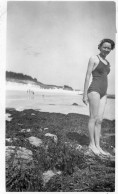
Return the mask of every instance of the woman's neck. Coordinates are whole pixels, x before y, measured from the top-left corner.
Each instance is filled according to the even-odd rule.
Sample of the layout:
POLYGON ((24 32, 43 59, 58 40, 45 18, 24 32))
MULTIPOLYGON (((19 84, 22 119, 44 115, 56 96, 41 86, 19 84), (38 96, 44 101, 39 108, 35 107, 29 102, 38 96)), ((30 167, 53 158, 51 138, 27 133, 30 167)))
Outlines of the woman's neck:
POLYGON ((107 58, 105 57, 107 56, 105 56, 101 53, 98 55, 103 59, 107 58))

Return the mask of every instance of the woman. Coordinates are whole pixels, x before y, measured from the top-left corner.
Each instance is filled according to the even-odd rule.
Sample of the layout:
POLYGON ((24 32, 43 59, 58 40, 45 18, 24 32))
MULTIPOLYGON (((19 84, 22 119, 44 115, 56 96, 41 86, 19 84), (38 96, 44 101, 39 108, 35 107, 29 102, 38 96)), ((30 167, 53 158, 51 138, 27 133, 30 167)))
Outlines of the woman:
POLYGON ((107 97, 107 85, 108 87, 107 78, 108 73, 109 75, 110 69, 110 65, 108 61, 107 62, 106 57, 110 52, 112 50, 115 48, 115 44, 113 40, 109 39, 103 39, 98 46, 98 48, 100 51, 100 53, 96 56, 92 56, 89 60, 88 67, 85 80, 84 87, 83 101, 87 106, 87 103, 89 103, 89 107, 90 115, 88 126, 89 134, 90 141, 89 148, 94 154, 101 155, 99 154, 106 155, 111 155, 100 148, 100 141, 101 125, 105 108, 107 97), (92 74, 93 80, 92 78, 92 82, 89 87, 90 75, 92 74))

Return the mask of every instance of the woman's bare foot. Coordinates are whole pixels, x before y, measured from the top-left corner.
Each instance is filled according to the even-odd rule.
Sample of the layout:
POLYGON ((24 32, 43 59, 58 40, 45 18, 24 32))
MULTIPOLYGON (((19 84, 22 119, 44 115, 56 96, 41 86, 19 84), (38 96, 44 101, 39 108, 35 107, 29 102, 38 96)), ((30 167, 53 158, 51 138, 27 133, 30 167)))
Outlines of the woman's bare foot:
POLYGON ((95 155, 100 155, 101 154, 99 150, 98 150, 96 146, 89 145, 89 150, 90 148, 95 155))
POLYGON ((104 151, 104 149, 103 151, 101 147, 97 147, 97 148, 101 154, 107 156, 111 156, 111 154, 107 152, 104 151))

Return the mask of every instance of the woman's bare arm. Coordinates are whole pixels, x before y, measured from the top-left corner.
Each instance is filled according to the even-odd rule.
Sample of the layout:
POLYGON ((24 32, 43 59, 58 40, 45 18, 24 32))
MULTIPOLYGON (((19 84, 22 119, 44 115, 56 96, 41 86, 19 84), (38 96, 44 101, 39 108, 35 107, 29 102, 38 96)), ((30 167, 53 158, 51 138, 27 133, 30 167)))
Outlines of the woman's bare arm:
POLYGON ((88 100, 87 96, 87 92, 89 84, 91 74, 95 63, 95 57, 92 57, 89 59, 88 66, 85 79, 84 88, 83 98, 83 102, 87 105, 88 100))

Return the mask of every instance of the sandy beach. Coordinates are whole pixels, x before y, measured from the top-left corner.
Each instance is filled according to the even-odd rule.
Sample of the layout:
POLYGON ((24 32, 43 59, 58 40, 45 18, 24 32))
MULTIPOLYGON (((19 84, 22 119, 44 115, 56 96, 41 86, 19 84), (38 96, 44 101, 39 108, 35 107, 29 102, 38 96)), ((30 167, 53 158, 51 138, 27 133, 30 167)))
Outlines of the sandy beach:
MULTIPOLYGON (((35 109, 42 111, 42 112, 59 113, 65 114, 74 113, 86 115, 89 115, 89 107, 85 105, 84 104, 82 100, 82 91, 72 91, 60 89, 43 89, 30 84, 25 84, 9 82, 6 82, 6 107, 9 108, 14 108, 19 111, 26 109, 35 109)), ((105 110, 104 117, 105 119, 114 120, 115 118, 115 99, 109 99, 108 97, 105 110)))

